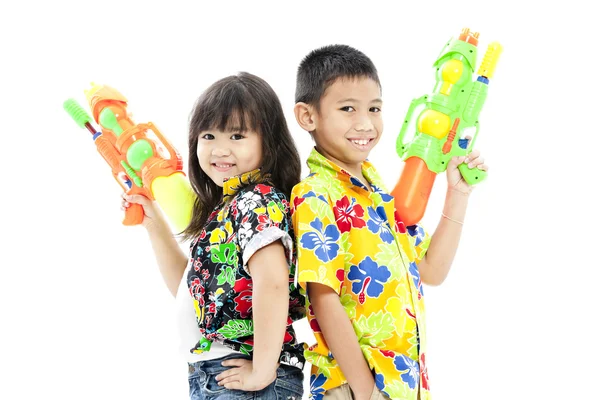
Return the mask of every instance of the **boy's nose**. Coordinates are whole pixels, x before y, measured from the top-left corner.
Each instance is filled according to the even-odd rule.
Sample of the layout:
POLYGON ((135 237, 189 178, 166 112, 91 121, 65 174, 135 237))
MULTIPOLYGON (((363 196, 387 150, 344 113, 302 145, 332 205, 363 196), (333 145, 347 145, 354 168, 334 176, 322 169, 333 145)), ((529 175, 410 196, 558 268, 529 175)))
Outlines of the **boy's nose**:
POLYGON ((374 126, 369 117, 362 117, 355 125, 355 130, 359 132, 368 132, 374 129, 374 126))

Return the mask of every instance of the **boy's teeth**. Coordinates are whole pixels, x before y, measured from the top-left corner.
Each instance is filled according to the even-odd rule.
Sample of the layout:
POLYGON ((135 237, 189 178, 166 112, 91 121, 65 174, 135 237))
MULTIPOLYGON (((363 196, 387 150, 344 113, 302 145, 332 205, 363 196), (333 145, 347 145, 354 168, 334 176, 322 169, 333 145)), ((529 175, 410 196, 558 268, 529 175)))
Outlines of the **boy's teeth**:
POLYGON ((364 145, 368 144, 369 140, 370 139, 363 139, 359 140, 352 140, 353 143, 360 145, 364 145))

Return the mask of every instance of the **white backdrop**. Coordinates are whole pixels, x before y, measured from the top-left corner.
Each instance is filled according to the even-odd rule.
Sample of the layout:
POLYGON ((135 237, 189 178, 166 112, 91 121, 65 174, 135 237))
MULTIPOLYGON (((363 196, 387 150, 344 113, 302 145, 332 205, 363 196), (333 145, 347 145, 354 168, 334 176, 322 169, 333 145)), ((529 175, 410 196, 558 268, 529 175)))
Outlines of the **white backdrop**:
MULTIPOLYGON (((186 364, 178 357, 172 298, 162 282, 143 228, 121 226, 120 191, 86 130, 79 129, 61 107, 64 100, 73 96, 85 105, 84 91, 92 81, 112 85, 127 97, 136 122, 153 121, 187 159, 187 120, 196 97, 216 79, 245 70, 267 79, 280 97, 304 161, 313 143, 293 118, 295 69, 303 56, 316 47, 337 42, 352 45, 367 53, 378 67, 383 88, 385 135, 370 157, 392 187, 403 168, 394 150, 396 137, 410 101, 432 90, 434 82, 431 66, 445 42, 466 26, 480 32, 479 61, 489 43, 499 41, 504 47, 480 120, 481 131, 477 145, 490 167, 490 177, 473 193, 459 252, 447 281, 440 287, 425 287, 428 311, 429 371, 434 399, 600 399, 597 377, 599 350, 597 269, 600 265, 594 249, 598 221, 598 115, 600 86, 596 61, 600 31, 592 11, 576 0, 557 5, 521 1, 512 6, 486 1, 434 1, 397 5, 350 1, 322 2, 137 2, 113 0, 101 2, 4 2, 0 9, 0 119, 2 159, 0 269, 0 399, 185 399, 187 395, 186 364)), ((439 176, 423 223, 433 233, 442 209, 445 176, 439 176)), ((307 323, 297 325, 300 339, 312 341, 307 323)))

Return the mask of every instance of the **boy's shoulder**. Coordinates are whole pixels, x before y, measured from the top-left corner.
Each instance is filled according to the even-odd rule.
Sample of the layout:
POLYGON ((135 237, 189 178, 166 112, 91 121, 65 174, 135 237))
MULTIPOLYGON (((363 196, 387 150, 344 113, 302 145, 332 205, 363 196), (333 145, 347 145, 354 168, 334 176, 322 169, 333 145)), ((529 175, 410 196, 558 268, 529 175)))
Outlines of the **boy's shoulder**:
POLYGON ((327 196, 328 198, 328 193, 325 187, 331 186, 331 176, 326 176, 317 172, 312 172, 293 187, 291 197, 321 197, 324 201, 327 196), (325 185, 326 181, 330 181, 329 185, 325 185))

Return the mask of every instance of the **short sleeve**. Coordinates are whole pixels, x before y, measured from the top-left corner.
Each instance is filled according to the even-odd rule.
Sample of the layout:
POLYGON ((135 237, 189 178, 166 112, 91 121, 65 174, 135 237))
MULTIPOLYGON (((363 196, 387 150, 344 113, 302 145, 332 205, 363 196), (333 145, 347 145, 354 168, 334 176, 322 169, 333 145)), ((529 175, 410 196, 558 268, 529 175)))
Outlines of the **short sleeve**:
POLYGON ((292 222, 297 247, 297 263, 298 283, 306 293, 307 282, 319 283, 330 287, 339 295, 344 277, 345 250, 341 243, 341 234, 335 221, 333 210, 328 200, 322 195, 317 196, 313 191, 304 189, 304 185, 300 184, 295 187, 292 193, 292 222))
POLYGON ((291 221, 289 211, 289 204, 284 195, 271 186, 258 184, 251 190, 245 192, 236 198, 235 203, 231 206, 238 243, 242 257, 244 270, 248 273, 247 263, 258 250, 276 241, 281 240, 285 250, 289 266, 293 265, 293 241, 291 237, 291 221))
POLYGON ((408 233, 412 243, 415 250, 415 259, 414 261, 418 264, 424 257, 428 249, 430 242, 431 238, 430 236, 421 224, 418 224, 407 227, 408 233))

